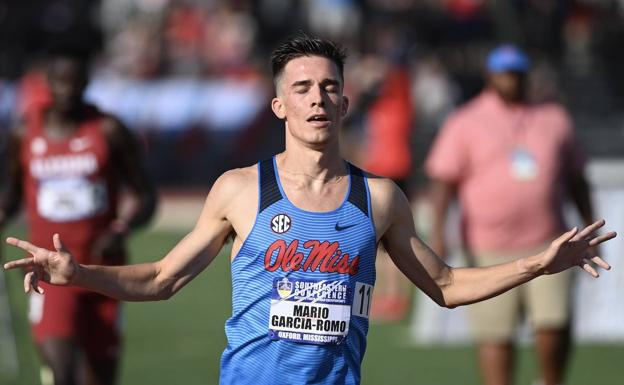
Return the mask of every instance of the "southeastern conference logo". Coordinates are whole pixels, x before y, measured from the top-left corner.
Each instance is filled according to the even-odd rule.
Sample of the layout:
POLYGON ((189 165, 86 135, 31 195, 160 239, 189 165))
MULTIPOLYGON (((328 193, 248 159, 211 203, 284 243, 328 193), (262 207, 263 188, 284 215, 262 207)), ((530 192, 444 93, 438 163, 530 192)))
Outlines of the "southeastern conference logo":
POLYGON ((279 295, 282 299, 287 297, 292 293, 293 285, 285 276, 281 281, 277 282, 277 291, 279 295))
POLYGON ((274 216, 271 221, 271 230, 276 233, 281 234, 285 233, 286 232, 290 229, 291 225, 291 219, 285 214, 279 214, 275 216, 274 216))

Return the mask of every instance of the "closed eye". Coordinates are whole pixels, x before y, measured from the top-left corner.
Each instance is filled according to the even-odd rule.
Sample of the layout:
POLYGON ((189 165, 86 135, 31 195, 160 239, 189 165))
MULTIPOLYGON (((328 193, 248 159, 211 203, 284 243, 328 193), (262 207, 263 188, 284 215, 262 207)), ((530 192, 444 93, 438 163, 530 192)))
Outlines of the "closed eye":
POLYGON ((302 94, 307 92, 310 88, 312 86, 312 82, 309 80, 301 80, 293 83, 291 86, 294 90, 294 92, 302 94))
POLYGON ((334 93, 338 92, 340 85, 340 84, 337 80, 331 79, 325 79, 321 84, 323 88, 326 92, 333 93, 334 93))

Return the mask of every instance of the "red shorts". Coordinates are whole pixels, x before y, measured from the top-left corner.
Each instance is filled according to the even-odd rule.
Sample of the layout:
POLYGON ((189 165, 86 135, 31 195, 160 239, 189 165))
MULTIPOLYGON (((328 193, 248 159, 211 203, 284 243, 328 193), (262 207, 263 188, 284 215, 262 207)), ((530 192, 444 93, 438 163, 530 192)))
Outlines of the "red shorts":
POLYGON ((120 319, 120 306, 119 301, 96 293, 77 288, 63 287, 58 287, 42 283, 45 292, 43 295, 31 294, 29 306, 29 317, 35 341, 39 344, 48 339, 73 339, 88 355, 95 356, 118 357, 121 342, 120 319))

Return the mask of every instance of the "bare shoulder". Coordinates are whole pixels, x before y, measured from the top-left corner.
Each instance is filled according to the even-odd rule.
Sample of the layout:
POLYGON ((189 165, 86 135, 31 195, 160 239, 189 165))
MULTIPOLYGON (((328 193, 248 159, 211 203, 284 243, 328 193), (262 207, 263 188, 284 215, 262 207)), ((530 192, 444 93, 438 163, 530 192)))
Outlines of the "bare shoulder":
POLYGON ((369 188, 371 199, 371 203, 373 218, 378 236, 383 235, 395 219, 396 213, 402 211, 409 210, 409 205, 404 194, 394 181, 390 179, 376 176, 371 174, 367 174, 369 188))
POLYGON ((232 169, 223 173, 215 182, 212 189, 216 189, 228 193, 232 193, 237 195, 243 190, 251 186, 256 186, 258 176, 257 167, 255 165, 247 167, 232 169))
POLYGON ((239 168, 229 170, 222 174, 214 183, 207 197, 207 204, 216 204, 227 213, 237 205, 241 206, 246 204, 247 201, 257 201, 257 181, 258 175, 256 166, 250 166, 248 167, 239 168))
POLYGON ((135 156, 139 154, 139 144, 138 137, 126 126, 119 119, 112 115, 106 114, 102 114, 100 123, 100 127, 109 144, 111 145, 114 151, 118 151, 125 156, 135 156))
POLYGON ((393 199, 393 197, 399 189, 395 182, 388 178, 381 177, 368 173, 366 175, 368 182, 370 192, 372 201, 382 202, 393 199))

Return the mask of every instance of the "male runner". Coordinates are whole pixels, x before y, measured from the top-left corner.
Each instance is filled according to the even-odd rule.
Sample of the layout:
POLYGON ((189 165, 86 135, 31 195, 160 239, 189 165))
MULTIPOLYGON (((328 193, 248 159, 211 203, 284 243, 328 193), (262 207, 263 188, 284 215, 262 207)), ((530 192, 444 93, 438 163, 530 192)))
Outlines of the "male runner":
MULTIPOLYGON (((228 171, 217 180, 208 196, 195 228, 163 258, 156 262, 125 266, 99 266, 79 264, 58 235, 54 236, 54 252, 22 240, 7 238, 8 243, 28 251, 33 256, 5 264, 7 269, 28 265, 34 269, 24 280, 25 291, 41 291, 40 281, 87 288, 123 300, 141 301, 167 299, 177 292, 210 264, 230 234, 235 235, 232 250, 233 316, 225 323, 228 344, 222 358, 221 384, 253 384, 356 384, 360 382, 360 366, 365 350, 371 294, 375 276, 374 259, 377 243, 382 241, 397 265, 409 279, 441 306, 452 307, 491 297, 540 275, 557 273, 572 266, 581 266, 592 275, 598 275, 583 253, 588 247, 615 237, 615 232, 596 237, 590 235, 604 224, 601 220, 579 232, 575 229, 563 234, 544 252, 508 264, 476 269, 453 269, 442 262, 416 235, 409 205, 401 190, 390 180, 369 177, 340 157, 339 130, 349 102, 343 94, 343 51, 332 42, 305 36, 295 36, 273 51, 272 60, 276 97, 270 102, 275 115, 285 123, 286 151, 255 166, 228 171)), ((602 268, 610 268, 600 257, 591 257, 602 268)))
MULTIPOLYGON (((124 240, 129 231, 147 222, 155 209, 155 192, 144 168, 140 148, 133 135, 114 118, 83 102, 82 97, 87 81, 87 62, 79 52, 60 47, 51 53, 47 71, 51 103, 26 112, 22 123, 13 133, 6 195, 0 206, 0 226, 16 212, 23 198, 26 207, 29 235, 32 242, 52 248, 51 238, 54 232, 61 233, 77 262, 119 266, 125 262, 124 240), (134 201, 133 213, 123 216, 118 211, 120 187, 126 187, 134 201)), ((74 384, 113 384, 119 359, 121 337, 118 328, 119 309, 117 300, 80 288, 60 288, 44 284, 45 293, 31 295, 29 314, 34 339, 43 362, 51 369, 55 385, 74 384)))

